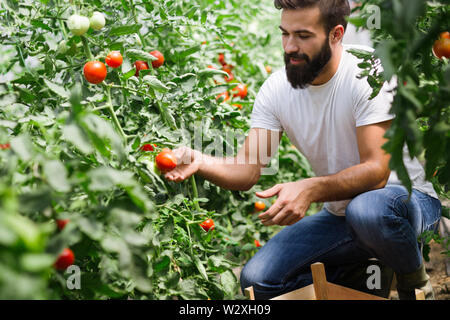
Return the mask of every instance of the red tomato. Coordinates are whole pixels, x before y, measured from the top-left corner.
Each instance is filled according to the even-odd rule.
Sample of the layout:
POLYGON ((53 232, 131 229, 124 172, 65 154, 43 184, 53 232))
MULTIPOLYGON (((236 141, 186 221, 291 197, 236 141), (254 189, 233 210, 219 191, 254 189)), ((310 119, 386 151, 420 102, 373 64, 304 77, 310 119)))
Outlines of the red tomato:
POLYGON ((69 219, 57 219, 56 222, 57 226, 59 230, 63 230, 66 225, 69 221, 69 219))
POLYGON ((224 102, 230 99, 229 93, 226 91, 222 93, 218 95, 217 94, 216 100, 218 100, 222 98, 223 98, 223 101, 221 102, 224 102))
POLYGON ((243 106, 240 104, 233 104, 233 106, 241 110, 243 106))
POLYGON ((143 151, 154 151, 154 147, 156 147, 156 145, 154 144, 145 144, 143 145, 139 148, 143 151))
POLYGON ((54 262, 54 267, 58 270, 64 270, 74 263, 75 258, 74 254, 71 249, 67 248, 65 248, 61 254, 58 257, 55 263, 54 262))
POLYGON ((440 35, 440 38, 443 39, 450 39, 450 32, 446 31, 444 33, 443 31, 440 35))
POLYGON ((220 53, 218 56, 218 61, 224 66, 226 65, 225 58, 223 53, 220 53))
POLYGON ((268 66, 265 66, 265 69, 267 73, 271 73, 272 71, 272 67, 270 65, 266 65, 268 66))
POLYGON ((107 69, 104 63, 103 63, 99 61, 90 61, 85 64, 85 65, 83 70, 85 79, 90 83, 94 84, 98 84, 102 82, 106 77, 107 73, 107 69))
POLYGON ((163 55, 160 51, 156 50, 149 53, 158 59, 159 60, 156 60, 152 61, 152 67, 156 69, 162 66, 165 60, 163 55))
POLYGON ((226 65, 223 66, 222 70, 228 73, 228 77, 225 77, 225 80, 228 82, 232 82, 230 81, 234 80, 234 76, 232 72, 232 69, 235 68, 231 65, 226 64, 226 65))
POLYGON ((136 69, 135 76, 137 77, 139 76, 139 72, 140 70, 144 70, 149 69, 147 62, 137 60, 134 64, 136 69))
POLYGON ((257 247, 261 247, 261 245, 259 241, 255 239, 254 242, 255 246, 257 247))
POLYGON ((259 211, 260 211, 264 210, 266 206, 264 202, 260 201, 256 201, 254 205, 256 210, 259 211))
POLYGON ((113 68, 117 68, 122 65, 123 59, 123 58, 120 52, 118 51, 113 51, 109 53, 106 58, 105 61, 107 65, 113 68))
POLYGON ((442 59, 442 57, 446 57, 446 58, 450 59, 450 39, 448 38, 441 38, 437 40, 436 40, 433 46, 433 50, 432 50, 434 54, 437 58, 442 59))
POLYGON ((208 219, 204 221, 199 225, 207 232, 214 229, 215 225, 214 226, 214 222, 212 219, 208 219))
POLYGON ((247 95, 247 86, 246 86, 243 84, 239 84, 231 91, 234 92, 233 97, 241 97, 239 98, 244 99, 247 95))
POLYGON ((177 165, 177 159, 171 150, 167 148, 165 148, 156 156, 155 160, 157 168, 162 172, 167 172, 173 170, 177 165))
POLYGON ((10 148, 10 144, 8 143, 4 144, 0 144, 0 148, 1 150, 5 150, 10 148))

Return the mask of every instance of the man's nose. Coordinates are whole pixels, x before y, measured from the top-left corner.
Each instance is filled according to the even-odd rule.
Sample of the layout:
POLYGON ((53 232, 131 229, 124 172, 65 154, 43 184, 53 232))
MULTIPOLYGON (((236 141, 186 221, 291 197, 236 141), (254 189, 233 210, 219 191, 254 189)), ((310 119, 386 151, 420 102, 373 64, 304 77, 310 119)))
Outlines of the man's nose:
POLYGON ((284 49, 287 54, 295 53, 299 51, 299 48, 297 44, 293 38, 294 37, 289 37, 286 41, 284 49))

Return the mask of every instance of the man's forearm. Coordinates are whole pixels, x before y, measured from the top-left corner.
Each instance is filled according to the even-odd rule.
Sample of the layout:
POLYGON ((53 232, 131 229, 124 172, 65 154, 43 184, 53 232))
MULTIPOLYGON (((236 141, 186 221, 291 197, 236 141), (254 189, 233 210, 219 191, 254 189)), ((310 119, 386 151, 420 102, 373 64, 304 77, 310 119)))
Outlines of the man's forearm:
POLYGON ((390 170, 386 172, 377 162, 368 162, 356 165, 329 176, 314 177, 310 179, 311 186, 309 189, 309 197, 312 202, 318 202, 337 201, 350 199, 361 193, 384 187, 389 177, 390 170))
POLYGON ((231 190, 239 190, 244 191, 250 189, 256 182, 259 177, 260 176, 256 173, 258 169, 257 165, 253 166, 248 164, 244 164, 242 161, 238 161, 236 157, 221 158, 203 155, 201 155, 200 164, 198 174, 209 181, 220 187, 231 190))

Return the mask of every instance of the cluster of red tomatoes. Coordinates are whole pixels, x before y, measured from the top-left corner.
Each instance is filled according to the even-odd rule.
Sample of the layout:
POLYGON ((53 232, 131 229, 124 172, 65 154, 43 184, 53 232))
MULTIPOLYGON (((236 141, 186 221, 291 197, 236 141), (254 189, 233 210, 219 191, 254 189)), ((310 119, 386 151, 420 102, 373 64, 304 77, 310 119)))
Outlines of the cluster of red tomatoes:
MULTIPOLYGON (((104 63, 100 61, 90 61, 85 64, 83 69, 84 77, 89 83, 96 84, 103 82, 107 75, 107 69, 104 63)), ((117 68, 121 66, 123 61, 122 54, 118 51, 111 51, 105 59, 107 65, 112 68, 117 68)), ((155 50, 149 53, 157 59, 152 61, 152 67, 156 69, 162 66, 164 62, 164 56, 159 50, 155 50)), ((142 70, 149 69, 149 66, 147 62, 138 60, 134 63, 136 71, 135 76, 139 76, 139 71, 142 70)))
MULTIPOLYGON (((232 72, 234 66, 233 66, 225 61, 225 56, 222 52, 218 56, 218 61, 222 66, 222 70, 229 74, 225 78, 225 82, 232 82, 235 78, 232 72)), ((240 97, 241 99, 245 99, 248 93, 247 86, 241 83, 240 83, 231 90, 232 97, 240 97)), ((230 92, 226 91, 217 95, 216 100, 223 102, 227 101, 231 99, 230 92)), ((242 109, 242 104, 233 104, 236 108, 242 109)), ((207 67, 214 69, 216 68, 211 65, 207 67)))

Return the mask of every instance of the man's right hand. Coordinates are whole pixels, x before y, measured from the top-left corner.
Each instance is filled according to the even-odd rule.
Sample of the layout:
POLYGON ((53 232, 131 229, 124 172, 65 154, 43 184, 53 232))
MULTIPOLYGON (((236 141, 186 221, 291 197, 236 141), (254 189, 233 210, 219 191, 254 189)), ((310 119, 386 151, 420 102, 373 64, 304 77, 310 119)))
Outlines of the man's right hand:
POLYGON ((177 167, 170 171, 165 174, 165 178, 170 181, 181 182, 187 179, 198 171, 200 167, 201 159, 201 153, 188 147, 184 146, 173 150, 173 154, 177 157, 177 167))

